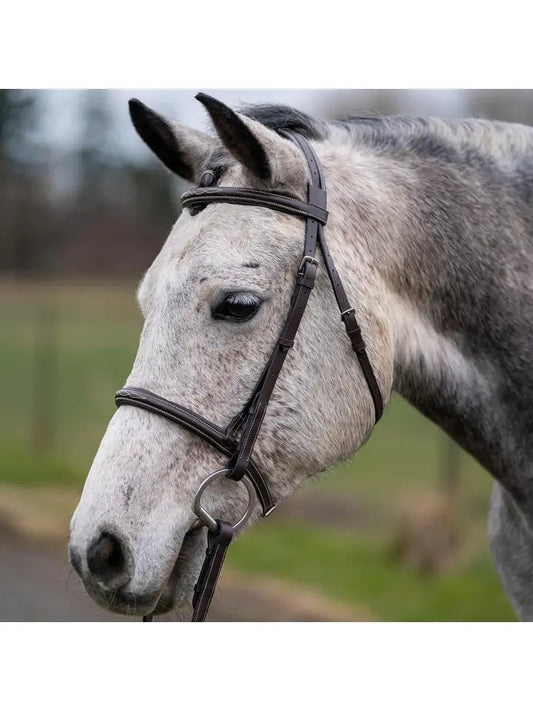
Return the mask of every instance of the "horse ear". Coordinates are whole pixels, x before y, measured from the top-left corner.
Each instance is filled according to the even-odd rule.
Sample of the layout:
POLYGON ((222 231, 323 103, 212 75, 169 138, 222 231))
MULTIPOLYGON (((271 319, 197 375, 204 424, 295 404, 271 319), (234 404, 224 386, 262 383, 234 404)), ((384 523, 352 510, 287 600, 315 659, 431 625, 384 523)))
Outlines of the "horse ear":
POLYGON ((257 177, 264 181, 272 181, 272 167, 267 154, 264 143, 259 135, 254 123, 263 128, 260 124, 236 113, 222 102, 204 93, 198 93, 195 98, 202 103, 207 110, 220 139, 234 157, 257 177))
POLYGON ((137 99, 129 99, 129 110, 132 123, 140 137, 155 154, 172 172, 189 181, 198 181, 206 161, 214 146, 215 142, 210 136, 200 131, 169 121, 148 107, 137 99))

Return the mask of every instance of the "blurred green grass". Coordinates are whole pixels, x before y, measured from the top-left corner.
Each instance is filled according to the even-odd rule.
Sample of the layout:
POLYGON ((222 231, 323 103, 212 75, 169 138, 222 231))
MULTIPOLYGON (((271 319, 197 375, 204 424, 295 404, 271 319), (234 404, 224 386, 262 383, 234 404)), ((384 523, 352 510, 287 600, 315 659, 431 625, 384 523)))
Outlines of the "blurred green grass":
POLYGON ((245 572, 260 575, 270 572, 305 587, 310 586, 333 598, 369 609, 381 620, 399 621, 509 621, 516 618, 500 586, 491 562, 487 555, 477 553, 471 560, 446 574, 427 576, 396 563, 390 556, 387 541, 380 537, 371 537, 285 524, 270 527, 264 521, 235 542, 228 555, 228 563, 245 572))
POLYGON ((124 382, 131 368, 142 324, 135 300, 135 284, 62 284, 6 283, 0 287, 0 365, 3 375, 2 399, 5 405, 0 409, 0 424, 1 440, 11 446, 27 447, 31 442, 31 415, 33 408, 35 339, 44 304, 53 311, 57 320, 57 354, 53 359, 57 380, 48 412, 54 423, 54 453, 75 470, 77 481, 82 482, 108 421, 115 409, 113 394, 124 382))
MULTIPOLYGON (((460 452, 460 493, 464 535, 468 540, 468 553, 452 570, 434 578, 423 577, 393 561, 386 552, 399 503, 438 491, 447 441, 443 433, 402 400, 395 398, 369 441, 351 462, 341 465, 319 482, 309 485, 318 497, 324 489, 366 512, 358 534, 326 529, 310 524, 287 525, 275 521, 275 517, 248 533, 233 549, 229 563, 243 570, 287 578, 316 588, 338 599, 364 602, 383 619, 406 620, 514 619, 490 562, 485 530, 491 484, 489 475, 469 456, 460 452)), ((133 361, 142 324, 135 300, 135 284, 24 283, 4 282, 0 287, 0 371, 3 375, 2 404, 0 411, 0 481, 19 484, 71 483, 80 489, 114 407, 113 394, 125 381, 133 361), (49 413, 55 422, 53 448, 45 454, 32 453, 31 420, 34 385, 35 336, 37 320, 42 317, 43 306, 57 315, 56 381, 49 413)))
POLYGON ((72 485, 77 479, 76 471, 56 455, 50 454, 37 454, 19 444, 0 443, 0 482, 13 485, 26 486, 72 485))

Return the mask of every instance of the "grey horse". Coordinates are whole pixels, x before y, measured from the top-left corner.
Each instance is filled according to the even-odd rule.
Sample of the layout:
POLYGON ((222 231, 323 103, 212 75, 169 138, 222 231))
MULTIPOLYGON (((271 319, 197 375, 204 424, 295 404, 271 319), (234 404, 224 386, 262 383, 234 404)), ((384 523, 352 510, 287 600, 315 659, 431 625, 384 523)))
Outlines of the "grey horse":
MULTIPOLYGON (((140 136, 168 168, 196 185, 207 170, 219 184, 283 191, 305 198, 306 166, 296 147, 279 133, 282 128, 299 132, 311 142, 324 168, 328 192, 327 239, 356 311, 385 402, 394 389, 471 453, 495 478, 489 529, 492 552, 503 586, 521 620, 533 620, 533 382, 531 364, 533 334, 533 127, 470 119, 454 123, 401 117, 359 117, 340 122, 316 120, 288 107, 268 105, 250 107, 238 112, 203 94, 215 131, 207 134, 169 121, 139 102, 130 102, 131 117, 140 136)), ((240 411, 260 374, 285 316, 302 247, 302 227, 299 219, 259 208, 215 203, 196 215, 183 212, 138 290, 145 323, 129 383, 155 391, 221 424, 240 411)), ((103 606, 127 614, 157 614, 189 604, 205 545, 204 537, 190 535, 196 521, 190 505, 201 480, 222 463, 218 455, 200 438, 150 413, 123 406, 114 414, 95 458, 71 526, 70 557, 90 594, 103 606), (97 549, 104 535, 113 549, 97 549)), ((374 412, 368 389, 341 327, 327 277, 321 270, 296 342, 278 382, 257 444, 257 457, 276 498, 288 497, 304 480, 353 455, 371 434, 374 412)), ((210 490, 209 508, 234 521, 244 503, 240 487, 221 481, 210 490)))

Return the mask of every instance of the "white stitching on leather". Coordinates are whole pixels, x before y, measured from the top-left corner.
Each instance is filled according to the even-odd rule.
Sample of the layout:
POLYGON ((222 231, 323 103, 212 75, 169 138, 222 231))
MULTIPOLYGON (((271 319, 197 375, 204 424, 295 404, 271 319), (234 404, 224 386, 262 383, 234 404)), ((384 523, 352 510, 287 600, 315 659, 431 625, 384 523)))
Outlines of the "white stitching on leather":
MULTIPOLYGON (((196 414, 188 409, 170 401, 169 401, 154 393, 150 392, 150 397, 156 400, 165 406, 169 405, 200 423, 211 429, 211 431, 224 436, 225 431, 217 425, 210 422, 201 416, 196 414)), ((132 389, 141 392, 140 389, 134 389, 132 389)))
MULTIPOLYGON (((174 421, 191 430, 198 435, 202 437, 216 448, 229 456, 232 454, 231 450, 204 431, 199 429, 189 422, 185 423, 172 413, 149 403, 146 403, 147 408, 154 412, 170 418, 174 421)), ((254 464, 253 472, 250 477, 256 488, 263 509, 268 508, 267 504, 273 503, 265 480, 258 467, 254 464)), ((122 396, 119 394, 117 397, 117 402, 124 398, 120 404, 131 405, 131 399, 136 399, 132 397, 122 396)), ((150 392, 151 397, 164 404, 168 401, 150 392)), ((201 423, 203 420, 198 417, 194 418, 201 423)), ((252 464, 250 461, 247 472, 252 464)))

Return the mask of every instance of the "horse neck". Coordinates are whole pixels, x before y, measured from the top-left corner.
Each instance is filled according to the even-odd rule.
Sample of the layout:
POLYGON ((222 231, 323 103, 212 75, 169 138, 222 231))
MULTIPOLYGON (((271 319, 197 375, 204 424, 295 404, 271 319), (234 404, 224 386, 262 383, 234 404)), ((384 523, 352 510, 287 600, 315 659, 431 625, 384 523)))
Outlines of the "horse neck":
POLYGON ((332 238, 356 266, 350 273, 356 293, 362 293, 356 282, 366 278, 368 288, 362 296, 370 330, 372 319, 385 320, 392 348, 393 388, 447 432, 509 488, 521 490, 533 453, 533 384, 528 355, 533 348, 531 271, 533 252, 531 219, 519 195, 509 188, 509 176, 502 176, 497 167, 457 165, 407 154, 393 157, 344 144, 341 148, 323 149, 323 159, 327 166, 332 238))

